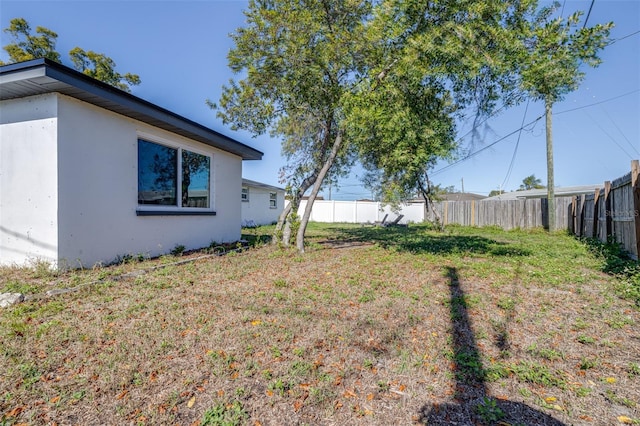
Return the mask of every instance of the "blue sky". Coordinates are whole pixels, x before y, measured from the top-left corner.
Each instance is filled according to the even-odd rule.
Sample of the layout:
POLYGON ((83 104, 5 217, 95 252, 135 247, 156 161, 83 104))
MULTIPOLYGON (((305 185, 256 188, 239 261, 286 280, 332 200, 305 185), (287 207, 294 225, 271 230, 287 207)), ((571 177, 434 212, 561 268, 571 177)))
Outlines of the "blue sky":
MULTIPOLYGON (((57 50, 63 54, 64 62, 70 66, 66 53, 75 46, 106 54, 115 60, 119 73, 132 72, 140 75, 142 84, 132 89, 133 94, 239 140, 264 152, 263 161, 244 161, 243 176, 253 180, 278 185, 278 170, 285 162, 280 156, 280 142, 265 135, 254 139, 250 134, 232 131, 223 125, 205 103, 206 99, 218 101, 222 87, 233 75, 227 66, 226 55, 232 45, 229 34, 245 23, 242 12, 247 6, 247 1, 133 1, 123 0, 101 1, 58 1, 1 0, 0 5, 0 26, 5 29, 13 17, 24 17, 32 27, 44 26, 58 33, 57 50)), ((586 68, 587 76, 579 89, 554 106, 553 126, 556 185, 563 186, 603 183, 629 173, 631 160, 640 158, 640 24, 640 0, 595 0, 587 25, 612 21, 616 24, 610 36, 617 41, 602 52, 603 64, 596 69, 586 68)), ((456 164, 440 163, 432 174, 434 182, 446 186, 452 185, 467 192, 485 194, 502 186, 507 190, 517 189, 523 178, 533 173, 546 184, 546 160, 544 119, 528 126, 525 131, 505 137, 543 114, 544 108, 541 103, 530 103, 525 115, 525 104, 503 112, 488 120, 481 130, 482 138, 472 142, 467 138, 461 139, 461 145, 472 152, 485 148, 482 152, 456 164)), ((331 191, 333 199, 357 199, 371 196, 358 182, 359 170, 331 191)), ((567 1, 564 6, 564 16, 576 10, 588 11, 591 0, 567 1)), ((470 128, 469 123, 459 123, 459 135, 464 135, 470 128)), ((0 39, 3 46, 10 42, 9 36, 2 32, 0 39)), ((0 59, 7 61, 6 53, 1 51, 0 59)))

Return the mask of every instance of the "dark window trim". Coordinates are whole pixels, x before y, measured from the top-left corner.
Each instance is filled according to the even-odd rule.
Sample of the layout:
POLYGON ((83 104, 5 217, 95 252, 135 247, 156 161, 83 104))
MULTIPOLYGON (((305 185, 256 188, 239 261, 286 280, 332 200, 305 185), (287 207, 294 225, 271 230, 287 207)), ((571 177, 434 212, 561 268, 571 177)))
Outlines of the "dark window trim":
POLYGON ((214 216, 217 214, 216 211, 199 211, 177 210, 136 210, 136 216, 214 216))

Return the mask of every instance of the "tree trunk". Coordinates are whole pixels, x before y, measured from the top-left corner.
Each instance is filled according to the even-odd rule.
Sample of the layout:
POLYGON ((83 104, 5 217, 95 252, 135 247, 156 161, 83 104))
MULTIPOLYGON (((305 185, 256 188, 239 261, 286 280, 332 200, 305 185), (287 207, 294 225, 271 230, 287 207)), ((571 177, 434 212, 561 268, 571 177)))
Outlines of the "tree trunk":
POLYGON ((312 191, 308 199, 303 216, 302 215, 300 226, 297 232, 296 242, 299 252, 304 253, 304 237, 307 225, 310 217, 313 204, 318 194, 323 181, 332 165, 341 147, 343 138, 342 137, 342 131, 339 129, 333 144, 332 151, 320 170, 314 183, 312 191))
POLYGON ((553 154, 552 127, 552 101, 548 96, 545 100, 546 134, 547 166, 547 175, 548 201, 547 205, 548 209, 548 231, 551 232, 555 231, 556 219, 555 197, 554 190, 554 177, 553 154))
POLYGON ((272 238, 272 244, 277 244, 279 236, 279 232, 283 230, 284 224, 292 209, 293 200, 286 206, 285 206, 283 210, 279 216, 272 238))
POLYGON ((422 184, 418 178, 418 183, 419 189, 425 200, 425 210, 428 211, 429 206, 433 212, 435 220, 435 224, 441 232, 444 231, 444 225, 434 205, 432 197, 432 190, 430 181, 426 172, 425 173, 426 189, 422 184))
POLYGON ((306 191, 311 187, 318 175, 320 169, 315 169, 312 174, 306 177, 302 182, 294 194, 292 199, 288 206, 283 211, 279 217, 273 237, 273 244, 277 243, 279 231, 282 231, 282 242, 285 246, 289 245, 291 237, 291 218, 293 214, 297 214, 299 204, 306 191))

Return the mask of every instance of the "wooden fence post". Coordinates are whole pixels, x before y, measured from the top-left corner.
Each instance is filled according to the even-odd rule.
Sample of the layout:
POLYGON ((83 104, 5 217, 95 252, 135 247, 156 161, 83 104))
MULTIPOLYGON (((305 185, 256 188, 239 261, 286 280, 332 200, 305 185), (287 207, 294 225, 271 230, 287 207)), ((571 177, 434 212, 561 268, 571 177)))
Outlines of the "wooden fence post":
POLYGON ((599 210, 599 205, 598 205, 600 193, 600 188, 596 188, 594 196, 593 213, 593 223, 592 236, 593 238, 597 238, 598 232, 599 218, 598 214, 599 210))
POLYGON ((638 160, 633 160, 631 164, 631 178, 633 197, 633 209, 634 209, 631 213, 634 219, 635 228, 636 246, 636 259, 640 259, 640 165, 638 160))
POLYGON ((586 196, 587 195, 583 194, 580 197, 580 222, 579 220, 580 226, 580 236, 584 236, 585 234, 585 226, 584 222, 585 216, 585 212, 586 196))
POLYGON ((471 200, 471 226, 475 226, 475 200, 471 200))
POLYGON ((577 227, 577 219, 576 215, 577 205, 577 196, 573 196, 572 198, 571 209, 571 221, 572 231, 574 235, 579 236, 580 236, 577 227))
POLYGON ((605 225, 606 229, 605 236, 603 242, 607 242, 609 238, 612 234, 612 224, 611 201, 610 195, 611 191, 611 182, 606 180, 604 184, 605 186, 604 192, 605 214, 605 225))

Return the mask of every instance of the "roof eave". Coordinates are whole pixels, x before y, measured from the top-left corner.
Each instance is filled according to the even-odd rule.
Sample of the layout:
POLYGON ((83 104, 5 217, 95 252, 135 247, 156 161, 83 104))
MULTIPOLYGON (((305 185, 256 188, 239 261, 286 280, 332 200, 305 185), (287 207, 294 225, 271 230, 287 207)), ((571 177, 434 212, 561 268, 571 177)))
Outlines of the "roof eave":
POLYGON ((261 160, 264 153, 195 122, 149 102, 48 59, 41 58, 35 60, 0 66, 0 87, 4 87, 0 94, 0 100, 12 99, 26 96, 57 92, 89 103, 162 129, 231 153, 239 156, 244 160, 261 160))

